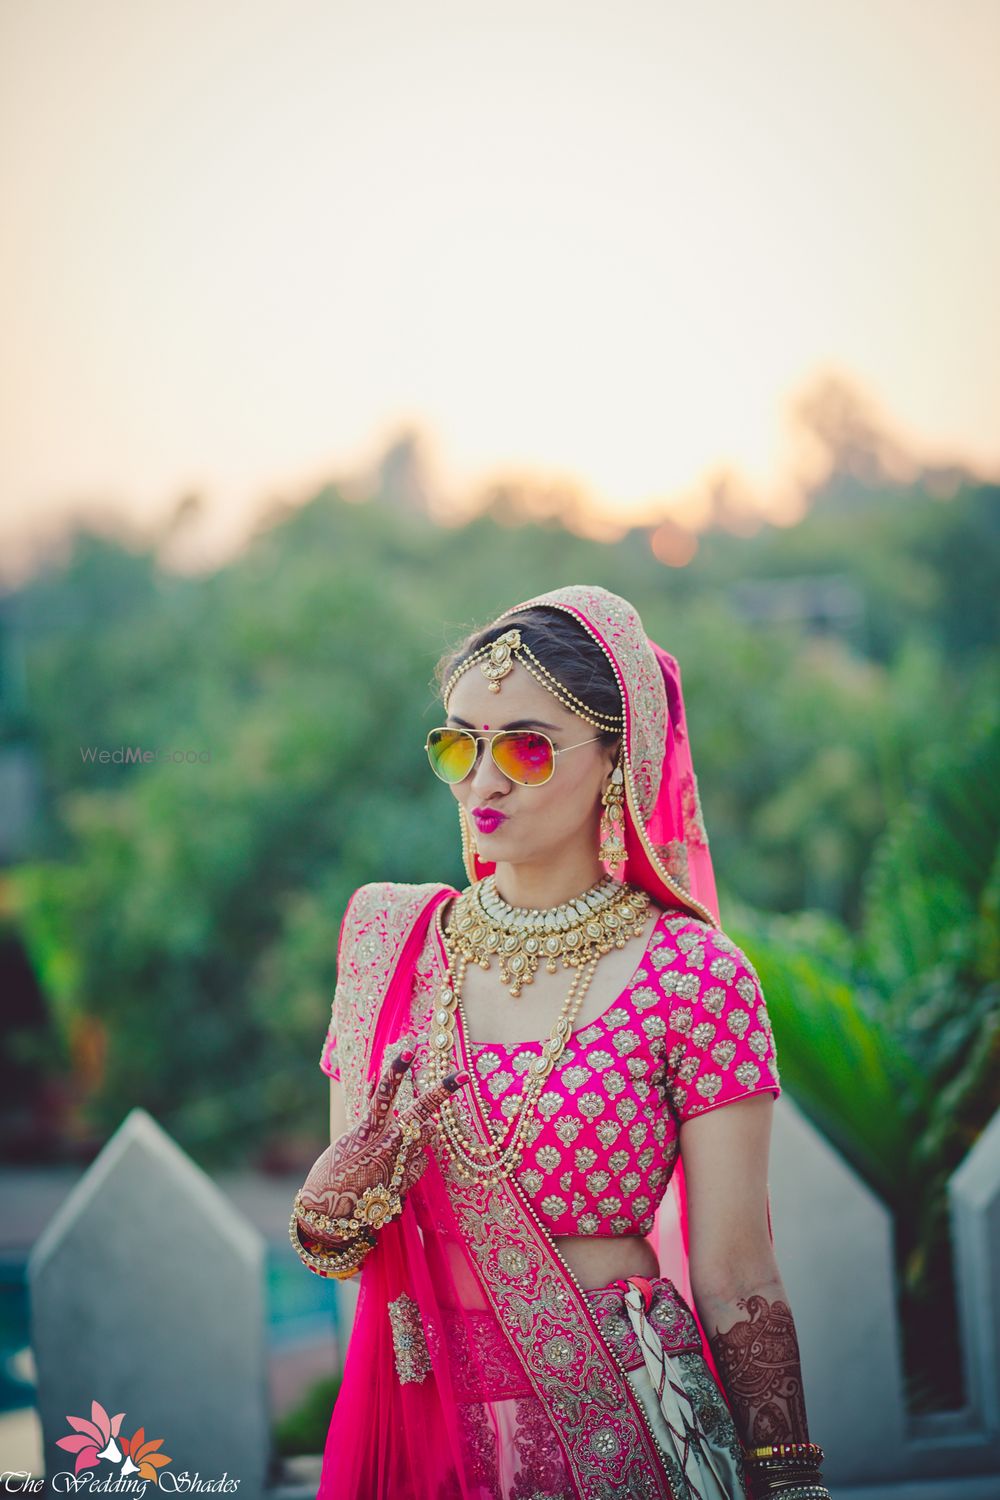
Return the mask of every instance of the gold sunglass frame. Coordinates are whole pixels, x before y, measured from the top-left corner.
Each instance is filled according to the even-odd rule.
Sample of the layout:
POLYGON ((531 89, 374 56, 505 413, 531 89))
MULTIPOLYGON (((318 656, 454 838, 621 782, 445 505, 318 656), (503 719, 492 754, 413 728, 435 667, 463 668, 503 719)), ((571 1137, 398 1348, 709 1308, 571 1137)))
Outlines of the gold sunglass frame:
POLYGON ((484 740, 489 742, 490 754, 494 764, 507 779, 518 785, 532 787, 546 786, 555 774, 557 757, 571 750, 601 739, 601 735, 564 747, 557 747, 548 735, 538 730, 510 730, 496 731, 490 734, 478 734, 460 727, 444 725, 430 729, 427 734, 424 747, 432 770, 437 779, 450 786, 458 786, 473 773, 479 762, 479 741, 484 740), (523 782, 512 776, 497 761, 494 748, 496 740, 516 736, 529 734, 548 743, 552 756, 552 764, 549 774, 543 781, 523 782), (435 732, 462 736, 475 742, 475 756, 466 774, 457 780, 452 780, 440 775, 431 754, 430 739, 435 732))

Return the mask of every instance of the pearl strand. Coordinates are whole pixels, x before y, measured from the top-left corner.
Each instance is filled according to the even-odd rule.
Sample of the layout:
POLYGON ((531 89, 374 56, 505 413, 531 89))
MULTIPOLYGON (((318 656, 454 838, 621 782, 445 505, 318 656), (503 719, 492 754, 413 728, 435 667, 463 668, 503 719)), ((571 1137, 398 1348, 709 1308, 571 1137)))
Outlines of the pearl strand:
MULTIPOLYGON (((441 1113, 446 1135, 457 1163, 472 1177, 485 1177, 489 1183, 512 1173, 520 1159, 523 1137, 544 1082, 562 1055, 601 955, 597 954, 577 970, 550 1037, 543 1045, 542 1052, 532 1065, 518 1105, 507 1125, 505 1134, 511 1133, 509 1141, 501 1145, 502 1136, 493 1147, 470 1140, 464 1135, 452 1101, 445 1101, 441 1113)), ((460 1016, 464 1034, 469 1034, 460 992, 468 960, 461 957, 450 988, 446 986, 449 998, 435 1015, 438 1021, 445 1009, 460 1016)), ((447 1067, 446 1049, 439 1045, 434 1052, 436 1079, 444 1078, 447 1067)), ((470 1069, 473 1087, 485 1118, 489 1115, 475 1069, 470 1069)), ((459 1058, 457 1033, 449 1027, 449 1043, 454 1042, 459 1058)))

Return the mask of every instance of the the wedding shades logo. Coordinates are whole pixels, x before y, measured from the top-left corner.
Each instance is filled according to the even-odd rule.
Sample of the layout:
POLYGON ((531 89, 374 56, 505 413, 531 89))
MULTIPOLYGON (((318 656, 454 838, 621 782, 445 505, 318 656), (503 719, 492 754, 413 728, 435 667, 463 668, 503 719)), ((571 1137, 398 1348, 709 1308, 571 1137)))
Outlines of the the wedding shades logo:
POLYGON ((76 1455, 74 1473, 98 1468, 103 1460, 116 1466, 120 1477, 135 1475, 140 1479, 159 1483, 158 1470, 173 1461, 167 1454, 160 1452, 164 1438, 146 1439, 144 1426, 136 1428, 131 1437, 121 1436, 121 1425, 126 1414, 122 1412, 110 1417, 102 1405, 94 1399, 90 1419, 69 1415, 65 1418, 74 1432, 57 1440, 57 1446, 76 1455))

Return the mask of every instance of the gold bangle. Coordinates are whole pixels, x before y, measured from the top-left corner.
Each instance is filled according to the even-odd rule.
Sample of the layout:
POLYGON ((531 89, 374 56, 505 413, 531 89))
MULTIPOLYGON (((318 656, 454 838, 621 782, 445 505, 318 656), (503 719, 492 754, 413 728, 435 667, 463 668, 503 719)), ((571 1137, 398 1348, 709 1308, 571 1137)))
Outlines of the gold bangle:
POLYGON ((357 1201, 353 1216, 348 1219, 332 1219, 318 1211, 309 1209, 302 1203, 301 1192, 296 1195, 293 1211, 304 1223, 321 1231, 339 1233, 352 1240, 365 1227, 377 1230, 401 1213, 403 1205, 396 1189, 396 1183, 390 1183, 389 1187, 377 1185, 367 1188, 357 1201))
POLYGON ((304 1265, 312 1272, 324 1277, 336 1279, 349 1279, 360 1270, 367 1256, 367 1249, 355 1254, 350 1258, 342 1256, 335 1261, 328 1257, 318 1257, 300 1249, 298 1253, 304 1265))
POLYGON ((363 1243, 374 1244, 374 1237, 358 1235, 340 1245, 330 1246, 321 1241, 311 1241, 293 1209, 289 1222, 289 1230, 293 1245, 301 1252, 321 1260, 328 1260, 332 1263, 353 1256, 363 1243))
POLYGON ((289 1223, 289 1236, 294 1249, 308 1269, 320 1275, 337 1279, 346 1279, 355 1274, 374 1247, 374 1240, 360 1236, 342 1248, 322 1255, 306 1250, 299 1238, 299 1226, 297 1213, 293 1210, 289 1223))

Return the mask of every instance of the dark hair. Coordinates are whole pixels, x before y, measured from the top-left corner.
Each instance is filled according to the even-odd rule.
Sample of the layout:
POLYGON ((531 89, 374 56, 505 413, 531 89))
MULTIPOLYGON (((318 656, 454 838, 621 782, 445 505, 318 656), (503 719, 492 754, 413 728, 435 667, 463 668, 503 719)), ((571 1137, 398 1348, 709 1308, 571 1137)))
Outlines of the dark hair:
MULTIPOLYGON (((563 611, 540 606, 535 606, 505 617, 501 622, 474 631, 443 655, 436 666, 434 679, 440 695, 451 673, 474 652, 516 625, 524 641, 539 660, 568 691, 600 715, 620 716, 622 712, 621 698, 615 674, 605 654, 582 625, 563 611)), ((611 745, 621 739, 621 731, 600 730, 602 744, 611 745)))

